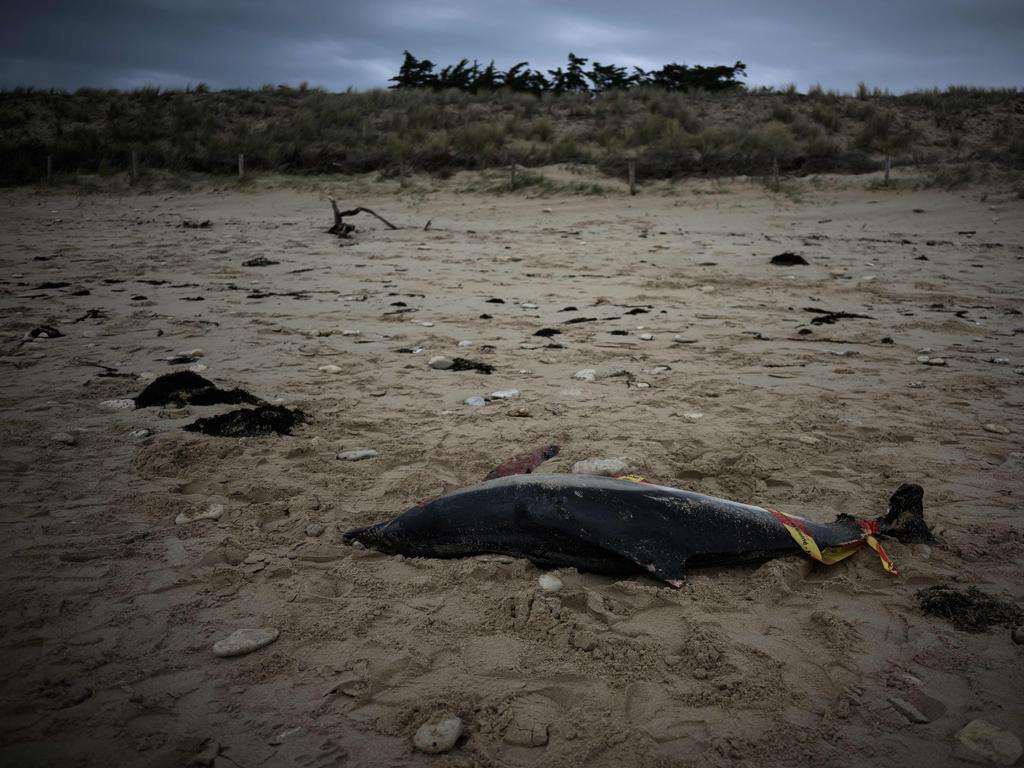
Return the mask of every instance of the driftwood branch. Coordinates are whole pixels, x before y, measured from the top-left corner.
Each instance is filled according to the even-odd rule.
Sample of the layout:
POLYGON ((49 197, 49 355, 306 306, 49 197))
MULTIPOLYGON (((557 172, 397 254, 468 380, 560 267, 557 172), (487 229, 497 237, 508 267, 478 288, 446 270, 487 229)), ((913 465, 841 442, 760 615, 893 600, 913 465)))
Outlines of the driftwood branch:
POLYGON ((333 212, 334 218, 334 224, 327 232, 343 237, 347 237, 355 230, 354 226, 343 221, 343 217, 350 217, 362 212, 368 213, 381 221, 392 230, 396 230, 399 228, 372 210, 361 206, 353 209, 344 211, 340 210, 334 197, 329 197, 333 212))

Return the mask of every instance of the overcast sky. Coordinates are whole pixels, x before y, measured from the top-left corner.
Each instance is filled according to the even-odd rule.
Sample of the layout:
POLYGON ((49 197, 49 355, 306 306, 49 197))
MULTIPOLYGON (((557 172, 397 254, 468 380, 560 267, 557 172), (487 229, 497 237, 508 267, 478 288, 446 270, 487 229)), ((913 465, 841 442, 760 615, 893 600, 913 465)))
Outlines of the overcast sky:
POLYGON ((147 85, 182 87, 204 81, 215 89, 306 82, 333 90, 386 87, 401 63, 404 48, 441 66, 464 58, 495 62, 501 70, 525 59, 537 70, 563 65, 568 51, 602 62, 653 69, 669 62, 693 64, 748 64, 748 84, 781 86, 793 82, 803 91, 812 83, 851 92, 860 81, 896 92, 954 84, 1024 87, 1024 0, 655 0, 651 1, 439 0, 155 0, 37 0, 25 3, 2 0, 4 24, 0 25, 0 88, 24 85, 73 89, 82 86, 132 88, 147 85))

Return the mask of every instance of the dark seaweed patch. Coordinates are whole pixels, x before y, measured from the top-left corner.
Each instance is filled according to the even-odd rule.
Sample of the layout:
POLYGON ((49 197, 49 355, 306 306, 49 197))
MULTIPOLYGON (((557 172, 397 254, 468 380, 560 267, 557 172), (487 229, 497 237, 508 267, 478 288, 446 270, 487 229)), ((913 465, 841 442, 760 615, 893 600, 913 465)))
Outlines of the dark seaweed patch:
POLYGON ((200 418, 191 424, 184 426, 185 430, 213 436, 230 437, 249 437, 290 434, 292 428, 304 420, 304 414, 298 409, 293 410, 279 405, 269 405, 265 404, 254 408, 245 408, 210 417, 200 418))
POLYGON ((263 400, 241 389, 222 390, 210 381, 192 371, 178 371, 158 377, 135 398, 136 408, 142 408, 172 404, 180 406, 186 405, 243 404, 263 404, 263 400))
POLYGON ((921 590, 916 593, 922 611, 927 614, 945 619, 952 624, 955 629, 968 632, 982 632, 992 626, 1014 627, 1024 622, 1024 612, 1014 604, 989 595, 972 586, 964 590, 947 585, 938 585, 921 590))

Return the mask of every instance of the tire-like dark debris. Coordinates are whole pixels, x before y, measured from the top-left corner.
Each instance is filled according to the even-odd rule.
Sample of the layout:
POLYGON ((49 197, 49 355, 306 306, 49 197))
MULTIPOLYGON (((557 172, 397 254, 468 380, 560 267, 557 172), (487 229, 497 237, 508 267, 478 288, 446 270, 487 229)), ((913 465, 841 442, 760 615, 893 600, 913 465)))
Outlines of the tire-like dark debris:
POLYGON ((804 257, 788 251, 772 257, 770 264, 781 266, 809 265, 807 261, 804 257))
POLYGON ((916 593, 921 609, 924 613, 942 618, 951 623, 955 629, 968 632, 982 632, 993 626, 1014 627, 1024 622, 1024 611, 1014 604, 989 595, 972 586, 964 590, 947 585, 938 585, 921 590, 916 593))
POLYGON ((303 421, 305 417, 301 411, 289 409, 283 406, 263 404, 255 408, 238 409, 212 417, 200 418, 183 428, 187 430, 213 436, 230 437, 249 437, 290 434, 292 428, 303 421))

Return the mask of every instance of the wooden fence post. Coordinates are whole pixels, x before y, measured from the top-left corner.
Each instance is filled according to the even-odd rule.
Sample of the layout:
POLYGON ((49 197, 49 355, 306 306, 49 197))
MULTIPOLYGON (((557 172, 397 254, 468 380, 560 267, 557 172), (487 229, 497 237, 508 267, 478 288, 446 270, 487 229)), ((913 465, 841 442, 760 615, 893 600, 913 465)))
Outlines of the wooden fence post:
POLYGON ((404 156, 399 158, 399 174, 400 188, 405 189, 407 185, 406 176, 406 167, 405 160, 404 156))
POLYGON ((238 157, 238 177, 241 179, 244 175, 244 154, 239 152, 238 157))
POLYGON ((890 173, 892 161, 892 156, 887 154, 885 158, 884 173, 884 185, 888 186, 890 182, 890 173))
POLYGON ((632 159, 628 161, 628 171, 629 191, 631 196, 636 194, 636 162, 632 159))
POLYGON ((780 187, 779 166, 777 155, 773 155, 772 162, 772 186, 775 191, 779 191, 780 187))

